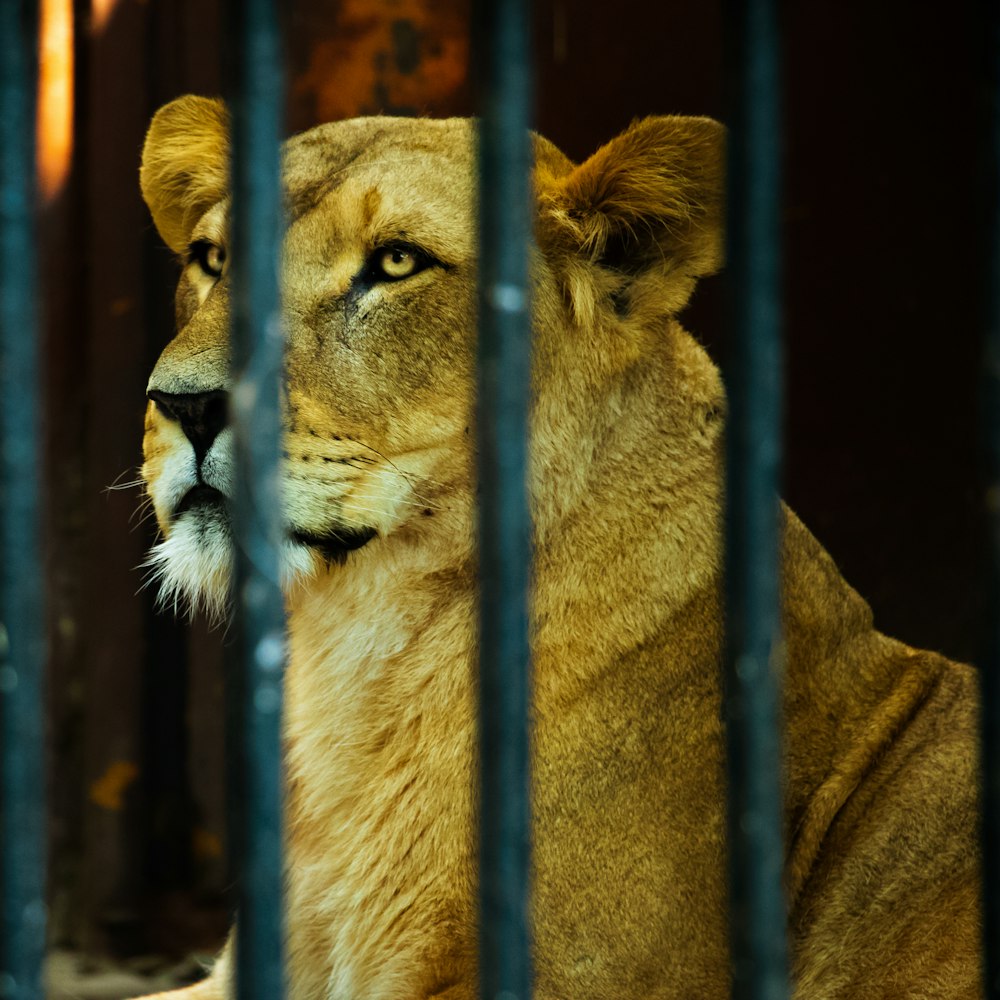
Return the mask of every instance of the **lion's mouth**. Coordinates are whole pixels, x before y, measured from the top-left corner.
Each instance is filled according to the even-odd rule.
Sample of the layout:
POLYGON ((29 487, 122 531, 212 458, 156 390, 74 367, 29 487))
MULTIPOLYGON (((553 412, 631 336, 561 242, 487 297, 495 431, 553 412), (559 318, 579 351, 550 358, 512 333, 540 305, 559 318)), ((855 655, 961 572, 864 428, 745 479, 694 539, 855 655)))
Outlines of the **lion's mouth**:
POLYGON ((357 529, 351 528, 328 532, 321 535, 299 530, 292 532, 293 540, 317 550, 327 561, 342 564, 346 561, 348 553, 361 548, 378 534, 374 528, 366 527, 357 529))
POLYGON ((217 489, 206 484, 198 484, 190 489, 182 498, 173 513, 171 519, 175 521, 188 511, 198 508, 210 507, 217 508, 224 507, 226 502, 225 495, 217 489))
MULTIPOLYGON (((316 532, 300 529, 290 528, 288 534, 290 540, 314 549, 327 561, 342 564, 346 561, 347 554, 361 548, 377 535, 376 529, 370 527, 354 528, 347 527, 316 532)), ((190 511, 220 512, 229 515, 229 499, 219 490, 206 484, 198 484, 190 489, 183 497, 173 513, 172 520, 177 521, 181 516, 190 511)))

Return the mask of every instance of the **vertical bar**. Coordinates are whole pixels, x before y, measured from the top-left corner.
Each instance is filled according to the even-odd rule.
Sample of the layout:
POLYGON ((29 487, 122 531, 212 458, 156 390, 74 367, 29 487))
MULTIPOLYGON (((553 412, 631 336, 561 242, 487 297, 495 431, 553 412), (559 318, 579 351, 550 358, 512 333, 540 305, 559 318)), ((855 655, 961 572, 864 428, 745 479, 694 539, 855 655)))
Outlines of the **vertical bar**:
POLYGON ((283 769, 281 759, 282 681, 285 658, 285 629, 278 560, 282 536, 279 466, 281 427, 279 380, 283 363, 283 334, 280 308, 279 263, 282 229, 279 140, 283 108, 283 83, 277 7, 273 0, 233 0, 228 13, 233 35, 232 284, 232 348, 233 382, 231 404, 237 476, 234 498, 236 644, 228 669, 230 722, 228 740, 231 797, 228 803, 232 852, 237 863, 238 904, 236 950, 237 995, 242 1000, 277 1000, 285 994, 282 836, 283 769))
POLYGON ((984 43, 982 55, 983 103, 983 173, 981 180, 984 273, 983 292, 984 357, 983 362, 983 423, 981 439, 988 530, 987 607, 993 611, 986 625, 984 661, 980 670, 983 796, 983 893, 984 995, 990 1000, 1000 1000, 1000 413, 1000 8, 990 0, 980 7, 984 43))
POLYGON ((528 0, 493 0, 478 8, 476 26, 477 64, 480 68, 479 183, 480 271, 477 432, 480 491, 479 523, 480 593, 480 996, 486 1000, 527 1000, 531 994, 532 974, 529 923, 529 890, 531 858, 529 747, 530 655, 528 627, 532 532, 527 493, 527 427, 530 385, 531 335, 529 264, 533 219, 530 174, 534 157, 529 129, 532 95, 528 0))
POLYGON ((728 758, 728 833, 730 884, 730 925, 735 997, 739 1000, 777 1000, 788 996, 786 910, 782 885, 783 862, 780 717, 779 483, 782 364, 780 278, 780 126, 776 0, 730 0, 726 8, 731 132, 728 168, 727 268, 732 346, 729 392, 726 559, 727 636, 723 686, 728 758))
POLYGON ((0 889, 3 893, 0 935, 0 997, 27 1000, 42 997, 41 972, 45 932, 45 856, 43 676, 45 653, 39 512, 41 507, 41 440, 39 430, 39 325, 37 307, 37 266, 34 209, 35 186, 34 99, 37 43, 37 5, 29 0, 0 0, 0 522, 0 738, 2 742, 2 783, 0 787, 0 889))

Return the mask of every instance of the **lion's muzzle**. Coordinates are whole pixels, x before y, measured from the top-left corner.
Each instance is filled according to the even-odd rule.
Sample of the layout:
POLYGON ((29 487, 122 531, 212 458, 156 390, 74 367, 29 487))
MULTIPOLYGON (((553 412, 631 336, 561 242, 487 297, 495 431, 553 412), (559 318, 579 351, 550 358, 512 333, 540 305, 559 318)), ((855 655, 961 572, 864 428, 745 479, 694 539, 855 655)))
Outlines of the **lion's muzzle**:
POLYGON ((199 475, 204 458, 215 439, 228 422, 228 393, 223 390, 216 390, 193 393, 169 393, 153 389, 148 392, 148 396, 164 416, 179 423, 185 435, 193 446, 199 475))

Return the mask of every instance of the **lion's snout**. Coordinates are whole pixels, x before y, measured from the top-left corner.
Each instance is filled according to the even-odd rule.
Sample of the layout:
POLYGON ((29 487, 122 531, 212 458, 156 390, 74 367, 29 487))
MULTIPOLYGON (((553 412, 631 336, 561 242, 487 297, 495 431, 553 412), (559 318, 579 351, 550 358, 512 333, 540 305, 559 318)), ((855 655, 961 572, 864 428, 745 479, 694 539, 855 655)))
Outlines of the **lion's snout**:
POLYGON ((199 473, 206 454, 218 435, 228 423, 228 393, 224 390, 190 393, 169 393, 153 389, 148 392, 148 396, 165 417, 178 423, 194 449, 199 473))

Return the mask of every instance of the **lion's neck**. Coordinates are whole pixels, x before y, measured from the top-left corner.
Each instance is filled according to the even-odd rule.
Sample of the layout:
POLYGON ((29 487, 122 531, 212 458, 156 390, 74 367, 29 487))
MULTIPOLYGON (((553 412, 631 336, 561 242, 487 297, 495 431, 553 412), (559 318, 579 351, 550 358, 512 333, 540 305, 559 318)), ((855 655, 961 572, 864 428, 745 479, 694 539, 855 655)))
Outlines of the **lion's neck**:
MULTIPOLYGON (((408 537, 377 539, 349 557, 344 566, 333 566, 294 595, 289 604, 290 666, 293 698, 329 699, 337 703, 327 715, 344 725, 346 715, 358 710, 366 699, 407 704, 413 701, 412 685, 419 686, 445 650, 456 656, 469 654, 473 640, 471 608, 474 596, 474 579, 468 515, 457 512, 437 534, 439 539, 453 529, 455 534, 436 545, 433 539, 408 537), (437 629, 458 614, 467 615, 468 625, 442 638, 437 629)), ((314 725, 316 701, 304 707, 314 725)), ((293 724, 296 706, 293 702, 288 711, 293 724)), ((365 716, 362 723, 370 728, 372 716, 365 716)))
MULTIPOLYGON (((474 571, 469 559, 453 559, 447 548, 415 544, 392 538, 375 541, 298 593, 289 610, 290 658, 286 684, 286 711, 291 941, 302 949, 317 944, 315 962, 292 964, 321 972, 316 982, 298 982, 299 995, 387 996, 385 983, 409 974, 416 960, 406 912, 407 900, 396 888, 420 880, 431 898, 449 899, 454 893, 442 879, 467 883, 472 854, 470 769, 474 738, 474 571), (388 924, 398 917, 392 955, 379 954, 388 924), (329 928, 317 940, 315 927, 329 928)), ((475 926, 472 914, 459 914, 461 926, 475 926)))
MULTIPOLYGON (((717 585, 720 563, 722 390, 716 370, 699 346, 677 325, 671 324, 653 348, 601 383, 595 379, 570 388, 577 401, 569 412, 557 413, 557 403, 541 399, 538 406, 552 410, 538 424, 554 428, 547 437, 537 435, 533 472, 536 500, 537 546, 536 648, 541 656, 561 666, 551 679, 569 695, 626 653, 666 630, 692 599, 717 585)), ((538 683, 547 684, 551 678, 539 674, 538 683)))

